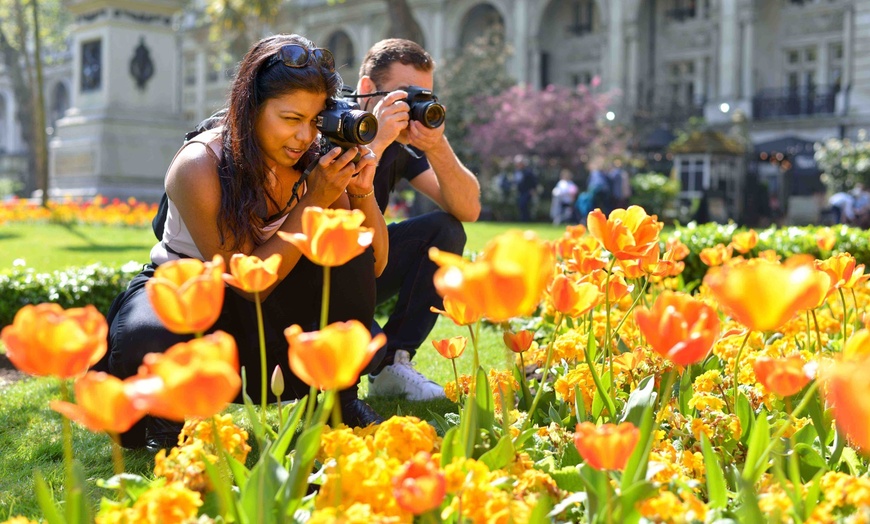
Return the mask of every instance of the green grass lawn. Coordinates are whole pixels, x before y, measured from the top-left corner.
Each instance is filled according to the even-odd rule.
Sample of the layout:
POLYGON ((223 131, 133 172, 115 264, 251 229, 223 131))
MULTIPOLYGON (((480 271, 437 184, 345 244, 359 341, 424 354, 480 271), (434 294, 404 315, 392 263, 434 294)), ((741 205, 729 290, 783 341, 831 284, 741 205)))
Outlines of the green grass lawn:
MULTIPOLYGON (((56 492, 62 492, 63 474, 60 415, 48 409, 49 400, 60 398, 56 379, 28 379, 0 389, 0 476, 0 522, 18 514, 36 518, 41 514, 34 495, 33 472, 39 469, 56 492)), ((155 240, 150 229, 46 225, 6 225, 0 232, 0 271, 12 268, 13 261, 20 258, 37 271, 44 272, 97 262, 119 266, 131 260, 144 262, 155 240)), ((74 455, 85 466, 85 476, 89 479, 108 478, 113 473, 108 437, 92 434, 80 427, 74 426, 74 455)), ((442 385, 453 380, 452 365, 434 350, 430 341, 469 333, 468 328, 460 328, 444 318, 440 318, 429 338, 419 350, 415 359, 417 369, 442 385)), ((565 228, 543 224, 476 223, 465 225, 468 236, 467 252, 479 251, 493 237, 510 229, 531 229, 544 239, 557 239, 565 228)), ((399 399, 379 399, 369 400, 373 407, 386 417, 400 412, 431 420, 431 413, 457 412, 456 406, 445 400, 432 402, 414 403, 399 399)), ((506 369, 508 360, 499 330, 483 326, 480 331, 479 347, 481 363, 485 368, 506 369)), ((145 452, 127 452, 127 471, 148 475, 153 467, 153 459, 145 452)), ((472 351, 470 346, 457 361, 459 373, 472 373, 472 351)), ((94 488, 90 495, 95 507, 106 492, 94 488)), ((245 423, 240 407, 231 407, 241 424, 245 423)), ((361 381, 361 397, 367 393, 367 379, 361 381)))

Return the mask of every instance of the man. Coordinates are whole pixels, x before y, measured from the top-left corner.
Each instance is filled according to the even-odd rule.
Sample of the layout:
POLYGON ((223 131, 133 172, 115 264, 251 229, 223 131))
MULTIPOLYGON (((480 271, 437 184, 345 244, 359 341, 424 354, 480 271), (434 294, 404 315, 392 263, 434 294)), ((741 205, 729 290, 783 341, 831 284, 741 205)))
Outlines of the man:
POLYGON ((525 157, 517 154, 514 158, 514 181, 517 192, 519 215, 520 222, 531 222, 532 218, 531 213, 532 204, 538 190, 538 181, 537 176, 531 168, 527 164, 525 157))
POLYGON ((376 43, 367 53, 361 65, 357 93, 361 107, 375 114, 379 125, 377 137, 370 145, 379 160, 374 186, 375 197, 382 211, 387 207, 390 193, 401 179, 407 180, 414 189, 434 201, 441 210, 389 224, 389 259, 386 269, 377 280, 377 299, 379 304, 398 294, 397 305, 382 330, 388 337, 386 356, 378 369, 369 375, 369 396, 403 395, 410 400, 428 400, 444 397, 444 389, 414 369, 411 361, 420 345, 426 340, 437 319, 437 314, 430 312, 431 305, 442 309, 442 300, 434 289, 433 277, 437 267, 428 257, 430 247, 462 255, 466 239, 462 223, 476 221, 480 213, 480 189, 477 179, 456 156, 444 134, 444 124, 432 129, 411 118, 405 88, 412 86, 433 90, 435 65, 431 56, 419 44, 403 39, 387 39, 376 43))

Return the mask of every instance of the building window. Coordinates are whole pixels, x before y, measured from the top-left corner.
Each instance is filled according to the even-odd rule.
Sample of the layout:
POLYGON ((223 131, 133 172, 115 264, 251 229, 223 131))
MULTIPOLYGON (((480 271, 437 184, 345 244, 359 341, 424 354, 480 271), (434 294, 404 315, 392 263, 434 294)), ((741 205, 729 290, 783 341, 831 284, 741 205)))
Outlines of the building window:
POLYGON ((196 85, 196 58, 195 54, 191 53, 184 54, 184 86, 192 86, 196 85))
POLYGON ((697 0, 670 0, 669 7, 665 14, 667 19, 678 22, 682 22, 688 20, 696 18, 697 14, 697 0))
POLYGON ((695 105, 699 97, 695 91, 695 65, 693 61, 682 61, 678 62, 672 62, 669 67, 670 102, 672 106, 681 107, 691 107, 695 105))
POLYGON ((786 87, 790 93, 806 93, 814 91, 816 87, 817 50, 816 46, 806 47, 786 50, 786 60, 785 71, 786 87))
POLYGON ((70 97, 66 85, 62 82, 58 82, 53 88, 51 102, 51 109, 49 121, 49 126, 53 129, 55 129, 57 120, 63 117, 66 111, 70 106, 70 97))
POLYGON ((327 41, 327 48, 331 51, 334 56, 337 67, 342 70, 353 72, 356 67, 355 56, 356 55, 353 44, 349 36, 343 31, 339 31, 332 34, 327 41))
POLYGON ((594 0, 574 0, 571 6, 571 24, 567 29, 569 35, 578 36, 582 36, 593 32, 594 16, 594 0))
POLYGON ((828 77, 828 81, 831 86, 831 90, 835 93, 841 90, 841 87, 843 67, 843 44, 838 42, 829 45, 828 77))
POLYGON ((585 85, 590 85, 592 81, 593 75, 590 71, 581 71, 571 75, 573 86, 585 85))
POLYGON ((705 189, 703 184, 704 174, 704 159, 683 159, 680 163, 680 171, 681 189, 685 192, 693 192, 700 193, 705 189))
POLYGON ((215 53, 209 53, 207 61, 208 63, 206 78, 207 83, 216 83, 220 79, 222 72, 222 67, 219 55, 215 53))
POLYGON ((101 64, 102 60, 101 53, 101 40, 92 40, 94 41, 83 42, 81 48, 81 60, 80 83, 82 92, 86 92, 99 90, 101 86, 101 64))

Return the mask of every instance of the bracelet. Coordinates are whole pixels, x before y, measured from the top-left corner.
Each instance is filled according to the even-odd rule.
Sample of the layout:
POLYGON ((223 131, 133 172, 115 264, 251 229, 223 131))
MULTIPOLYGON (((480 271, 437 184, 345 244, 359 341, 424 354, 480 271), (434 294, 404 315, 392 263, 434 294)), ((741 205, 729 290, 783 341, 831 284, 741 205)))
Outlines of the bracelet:
POLYGON ((360 195, 352 193, 346 190, 346 194, 351 198, 355 198, 360 199, 366 198, 374 194, 374 187, 372 190, 365 194, 360 195))

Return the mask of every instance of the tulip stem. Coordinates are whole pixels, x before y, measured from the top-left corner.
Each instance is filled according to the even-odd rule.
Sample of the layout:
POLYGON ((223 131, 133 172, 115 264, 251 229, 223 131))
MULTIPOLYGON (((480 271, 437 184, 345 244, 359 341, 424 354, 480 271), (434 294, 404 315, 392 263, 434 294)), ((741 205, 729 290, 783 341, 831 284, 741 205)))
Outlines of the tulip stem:
MULTIPOLYGON (((68 494, 73 486, 73 470, 72 466, 73 462, 72 433, 70 420, 66 416, 62 416, 62 436, 64 460, 65 465, 66 487, 68 494)), ((60 378, 60 387, 61 397, 64 402, 70 402, 70 395, 66 379, 60 378)))
POLYGON ((455 358, 452 358, 451 361, 453 368, 456 382, 457 398, 457 404, 461 405, 462 398, 462 394, 459 383, 459 378, 455 360, 455 358))
POLYGON ((639 294, 636 295, 631 305, 624 315, 620 320, 617 325, 614 331, 614 336, 618 335, 620 329, 624 323, 629 317, 632 310, 636 307, 640 299, 644 294, 649 282, 648 278, 644 280, 644 283, 639 294))
POLYGON ((845 297, 843 293, 842 288, 838 288, 838 291, 843 309, 843 340, 841 348, 844 348, 847 340, 847 334, 848 314, 846 302, 845 297))
POLYGON ((854 309, 855 313, 856 327, 853 327, 853 336, 856 329, 860 327, 861 319, 859 313, 858 306, 855 289, 850 287, 851 294, 853 298, 854 309))
POLYGON ((474 323, 474 328, 470 323, 468 326, 472 343, 473 355, 473 367, 472 376, 476 376, 479 365, 479 359, 477 339, 477 335, 475 329, 480 324, 479 320, 474 323))
POLYGON ((118 433, 110 431, 107 431, 108 436, 110 437, 112 449, 113 469, 114 475, 118 477, 120 485, 118 496, 119 501, 124 499, 125 495, 125 479, 123 475, 125 467, 123 453, 120 443, 120 438, 118 433))
MULTIPOLYGON (((605 334, 605 342, 606 356, 609 362, 609 369, 610 373, 609 380, 610 384, 609 395, 612 395, 615 387, 615 380, 613 370, 613 357, 611 335, 610 314, 611 310, 610 299, 610 279, 612 275, 612 271, 616 261, 615 256, 610 262, 605 280, 605 313, 606 317, 605 334)), ((616 416, 612 412, 611 416, 616 416)))
POLYGON ((815 310, 811 310, 812 316, 814 322, 817 339, 818 349, 818 354, 821 355, 822 349, 822 342, 820 334, 820 330, 816 315, 815 310))
POLYGON ((531 406, 528 412, 528 415, 523 423, 520 433, 526 430, 534 415, 537 407, 540 401, 549 372, 553 356, 555 341, 557 337, 559 329, 563 320, 563 316, 557 313, 556 320, 552 337, 548 345, 545 363, 541 379, 539 383, 531 406))
POLYGON ((324 271, 322 291, 322 299, 320 321, 320 328, 321 330, 325 328, 328 322, 328 316, 330 293, 330 266, 323 266, 324 271))
POLYGON ((738 387, 739 363, 740 357, 745 346, 752 331, 748 330, 738 351, 734 362, 733 379, 733 405, 736 412, 738 404, 738 398, 739 392, 738 387))
POLYGON ((259 291, 254 291, 254 295, 256 308, 260 357, 261 385, 261 423, 264 429, 266 425, 267 393, 267 365, 264 330, 262 312, 262 308, 260 298, 259 291))
MULTIPOLYGON (((656 424, 658 424, 665 415, 665 409, 670 401, 673 385, 677 374, 675 368, 672 367, 667 373, 659 399, 658 398, 659 404, 657 411, 657 417, 656 424)), ((688 366, 685 371, 688 372, 688 366)))

